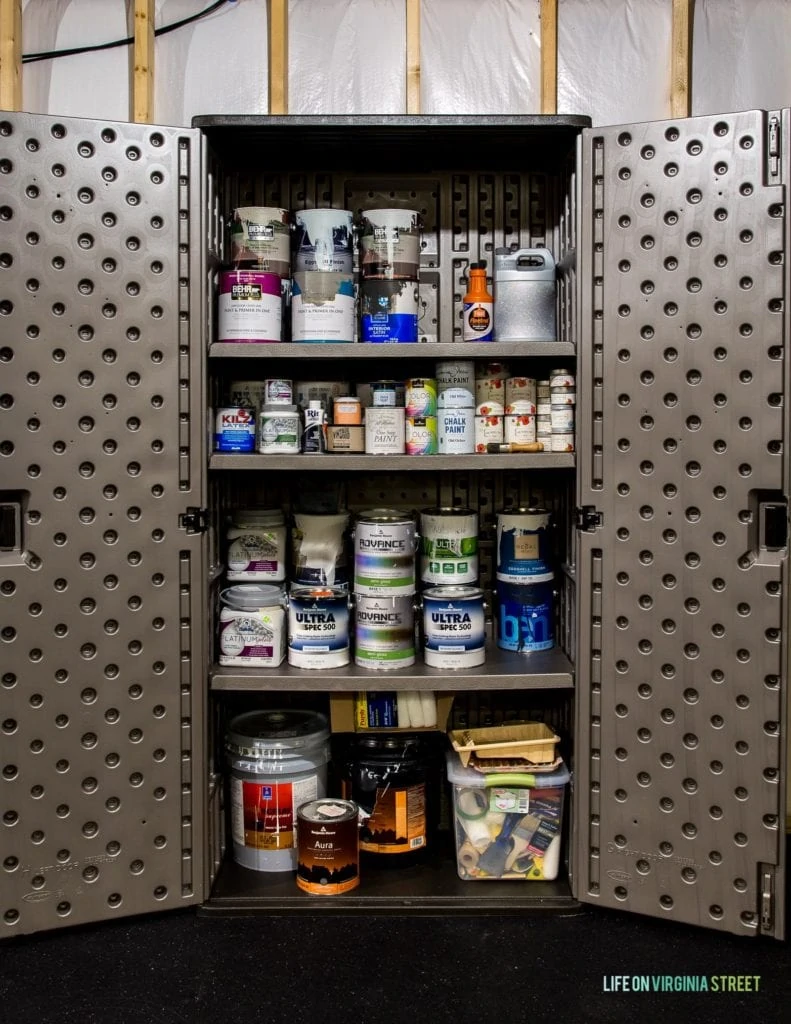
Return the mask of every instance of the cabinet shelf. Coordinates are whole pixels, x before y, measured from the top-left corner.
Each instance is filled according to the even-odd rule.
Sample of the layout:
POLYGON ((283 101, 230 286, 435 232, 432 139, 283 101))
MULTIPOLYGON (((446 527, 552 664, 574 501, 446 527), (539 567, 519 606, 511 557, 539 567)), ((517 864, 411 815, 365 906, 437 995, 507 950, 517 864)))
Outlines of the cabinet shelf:
POLYGON ((575 345, 569 342, 552 342, 508 341, 510 342, 476 343, 354 344, 252 343, 223 342, 210 344, 209 357, 213 359, 281 359, 313 361, 325 361, 351 358, 355 361, 406 358, 453 358, 476 359, 558 357, 575 358, 576 352, 575 345))
POLYGON ((444 455, 422 456, 393 455, 389 456, 353 454, 281 454, 269 455, 254 453, 215 453, 210 456, 209 468, 215 470, 276 470, 285 472, 328 471, 432 472, 453 470, 464 471, 474 470, 569 469, 575 467, 575 454, 540 452, 493 455, 444 455))
POLYGON ((484 665, 454 671, 428 667, 421 661, 410 667, 392 671, 378 672, 352 664, 338 668, 320 671, 296 668, 285 663, 274 669, 254 669, 214 666, 210 677, 212 690, 265 692, 270 691, 284 691, 344 692, 371 689, 388 691, 426 689, 437 691, 535 689, 565 689, 573 687, 573 668, 565 654, 559 648, 525 655, 504 651, 490 644, 484 665))

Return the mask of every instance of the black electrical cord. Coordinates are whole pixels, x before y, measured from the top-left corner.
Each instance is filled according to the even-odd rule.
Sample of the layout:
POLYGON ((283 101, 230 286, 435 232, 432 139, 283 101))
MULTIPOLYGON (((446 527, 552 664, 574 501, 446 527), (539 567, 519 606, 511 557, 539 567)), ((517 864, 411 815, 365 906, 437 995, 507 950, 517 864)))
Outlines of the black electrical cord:
MULTIPOLYGON (((134 41, 134 36, 105 43, 65 49, 28 54, 23 54, 22 63, 30 63, 91 52, 106 50, 131 45, 134 41)), ((165 26, 155 29, 155 36, 164 35, 198 21, 211 14, 225 4, 229 0, 216 0, 208 8, 165 26)))

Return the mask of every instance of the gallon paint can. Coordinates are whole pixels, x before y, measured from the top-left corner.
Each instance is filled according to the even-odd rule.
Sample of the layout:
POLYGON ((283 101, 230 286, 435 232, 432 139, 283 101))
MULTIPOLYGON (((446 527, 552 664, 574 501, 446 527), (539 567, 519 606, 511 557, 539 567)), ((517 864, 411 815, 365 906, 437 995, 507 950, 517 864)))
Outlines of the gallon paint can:
POLYGON ((235 265, 253 267, 285 279, 290 276, 291 262, 290 246, 291 236, 289 214, 286 209, 262 207, 243 207, 235 209, 231 225, 231 262, 235 265))
POLYGON ((484 594, 480 588, 467 586, 444 586, 427 589, 422 596, 423 610, 424 658, 426 665, 438 668, 454 669, 478 666, 485 662, 484 594))
POLYGON ((473 583, 477 581, 479 568, 478 545, 478 514, 469 508, 446 507, 423 509, 420 514, 421 581, 433 585, 453 585, 473 583))
POLYGON ((475 363, 470 360, 450 360, 437 362, 435 370, 436 375, 438 408, 474 408, 476 404, 475 399, 475 363))
POLYGON ((374 278, 393 280, 406 279, 415 281, 419 275, 420 232, 418 211, 397 209, 371 209, 363 212, 360 233, 360 273, 363 280, 374 278))
POLYGON ((306 585, 318 585, 348 589, 348 570, 345 546, 345 536, 349 521, 349 513, 316 514, 295 513, 292 534, 293 565, 292 578, 295 583, 306 585))
POLYGON ((506 414, 504 418, 504 437, 506 443, 531 443, 536 441, 536 416, 532 413, 523 413, 521 414, 506 414))
POLYGON ((476 415, 474 439, 475 443, 475 453, 480 454, 486 454, 488 450, 486 446, 490 443, 504 443, 504 416, 500 414, 488 414, 486 415, 476 415))
POLYGON ((244 270, 221 272, 219 276, 217 321, 219 342, 253 343, 276 342, 282 341, 282 304, 280 279, 276 274, 244 270))
POLYGON ((405 596, 414 594, 416 585, 415 561, 417 540, 415 522, 412 517, 396 510, 376 509, 359 516, 354 531, 354 593, 369 596, 405 596))
POLYGON ((295 211, 294 268, 296 277, 299 272, 329 272, 341 274, 351 274, 353 270, 353 216, 351 211, 323 208, 295 211))
POLYGON ((230 772, 231 824, 234 861, 249 869, 266 872, 294 872, 297 866, 296 832, 297 810, 301 805, 325 796, 327 787, 327 765, 329 758, 329 729, 326 717, 315 712, 298 710, 249 711, 232 719, 226 739, 226 754, 230 772))
POLYGON ((433 455, 438 453, 438 425, 436 416, 418 417, 412 417, 406 416, 405 442, 406 454, 417 456, 433 455))
POLYGON ((551 514, 547 509, 526 507, 507 510, 497 515, 497 580, 508 582, 541 582, 552 578, 549 532, 551 514))
POLYGON ((438 426, 438 454, 472 454, 475 450, 475 410, 471 408, 444 408, 439 410, 437 418, 438 426))
POLYGON ((416 343, 418 339, 418 321, 419 299, 417 282, 412 280, 385 281, 381 280, 363 280, 361 284, 361 341, 367 343, 416 343))
POLYGON ((227 580, 235 582, 283 582, 286 576, 286 529, 283 513, 279 510, 268 510, 242 509, 234 512, 226 533, 227 548, 226 569, 227 580))
POLYGON ((259 419, 260 424, 258 450, 264 454, 292 454, 300 452, 301 423, 299 413, 296 406, 265 406, 261 411, 259 419))
POLYGON ((297 887, 313 895, 336 895, 350 891, 359 885, 359 808, 354 802, 335 798, 324 798, 301 805, 297 811, 297 887))
POLYGON ((358 594, 355 598, 355 665, 374 670, 394 670, 411 666, 415 663, 414 600, 412 596, 389 597, 373 597, 358 594))
POLYGON ((348 593, 342 589, 333 587, 316 587, 293 585, 288 596, 288 663, 295 667, 316 670, 336 668, 349 664, 350 657, 348 593))
POLYGON ((405 402, 406 416, 415 418, 432 417, 437 416, 437 383, 435 379, 423 378, 410 378, 405 383, 405 402))
POLYGON ((255 409, 243 407, 229 408, 216 409, 215 415, 214 452, 255 452, 256 428, 256 414, 255 409))
POLYGON ((293 279, 291 307, 292 341, 302 343, 352 343, 354 339, 355 304, 354 282, 351 274, 316 271, 295 272, 293 279))
POLYGON ((497 646, 501 649, 526 653, 554 648, 554 611, 553 574, 550 578, 541 582, 515 584, 499 580, 497 584, 497 646))
POLYGON ((404 454, 405 450, 405 411, 403 407, 382 407, 367 408, 365 415, 365 450, 367 454, 375 455, 404 454))
POLYGON ((286 651, 284 596, 281 587, 252 584, 240 584, 223 590, 220 599, 218 660, 220 665, 250 668, 272 668, 282 664, 286 651))

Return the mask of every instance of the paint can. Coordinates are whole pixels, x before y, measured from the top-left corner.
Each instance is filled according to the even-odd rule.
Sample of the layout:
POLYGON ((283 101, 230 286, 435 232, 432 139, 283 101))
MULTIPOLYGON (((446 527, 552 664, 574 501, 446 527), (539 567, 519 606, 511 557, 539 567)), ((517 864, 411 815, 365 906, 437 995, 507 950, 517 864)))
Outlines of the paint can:
POLYGON ((562 404, 564 405, 553 405, 550 420, 552 432, 563 433, 574 433, 575 415, 574 406, 562 404))
POLYGON ((523 507, 508 510, 497 514, 497 562, 496 573, 498 581, 513 582, 540 582, 553 578, 549 533, 551 514, 547 509, 536 507, 523 507))
POLYGON ((435 379, 421 378, 410 378, 405 383, 405 408, 407 417, 437 417, 437 383, 435 379))
POLYGON ((418 211, 398 209, 371 209, 363 212, 360 233, 360 274, 364 281, 373 278, 393 280, 405 279, 415 281, 419 275, 420 227, 418 211))
POLYGON ((219 342, 236 342, 249 343, 280 342, 282 338, 282 304, 280 279, 276 274, 245 270, 220 272, 218 284, 217 338, 219 342))
POLYGON ((547 404, 550 402, 551 392, 550 380, 537 380, 536 385, 536 398, 537 404, 542 403, 547 404))
POLYGON ((397 596, 391 597, 355 595, 355 665, 372 670, 394 670, 411 666, 415 663, 414 596, 397 596))
POLYGON ((305 585, 320 585, 348 589, 349 580, 345 541, 345 537, 349 522, 349 512, 318 514, 294 513, 294 526, 291 531, 293 559, 292 578, 294 583, 305 585))
POLYGON ((361 341, 367 343, 416 343, 418 339, 418 321, 419 299, 417 282, 412 280, 363 280, 361 284, 361 341))
POLYGON ((228 385, 228 392, 229 406, 243 407, 255 410, 256 414, 264 404, 270 404, 265 399, 267 381, 231 381, 228 385))
POLYGON ((449 408, 474 408, 476 404, 475 399, 475 363, 470 360, 437 361, 435 370, 436 376, 438 409, 449 408))
POLYGON ((551 438, 551 451, 557 453, 572 453, 575 449, 575 438, 574 433, 556 433, 553 431, 551 438))
POLYGON ((505 382, 510 372, 507 365, 495 362, 490 362, 476 368, 475 393, 475 404, 490 403, 498 404, 504 408, 505 404, 505 382))
POLYGON ((292 341, 300 343, 350 343, 354 342, 355 308, 354 280, 351 274, 316 271, 295 272, 293 279, 291 306, 292 341))
POLYGON ((521 401, 529 403, 535 408, 537 397, 537 393, 536 380, 532 378, 520 377, 511 377, 506 379, 505 388, 506 402, 506 406, 513 405, 521 401))
POLYGON ((571 372, 564 368, 550 370, 549 379, 550 389, 562 388, 566 388, 570 390, 575 390, 575 377, 571 372))
POLYGON ((234 211, 230 230, 231 240, 231 262, 236 266, 254 267, 282 278, 290 277, 291 261, 290 245, 291 239, 289 213, 286 209, 263 207, 241 207, 234 211))
POLYGON ((291 380, 281 379, 267 379, 264 383, 264 406, 281 405, 289 406, 293 404, 293 384, 291 380))
POLYGON ((438 454, 472 454, 475 450, 475 410, 471 408, 446 408, 440 410, 437 418, 438 424, 438 454))
POLYGON ((329 758, 329 729, 326 717, 316 712, 291 709, 248 712, 231 719, 225 747, 230 771, 231 827, 234 860, 243 867, 266 872, 294 872, 297 866, 296 832, 297 810, 301 805, 325 796, 327 788, 327 765, 329 758))
POLYGON ((321 401, 326 411, 331 407, 333 400, 338 397, 349 394, 351 384, 347 381, 296 381, 294 385, 294 396, 297 405, 303 408, 307 407, 310 401, 321 401))
POLYGON ((294 667, 318 670, 335 668, 347 665, 350 659, 349 621, 348 593, 339 587, 317 587, 292 585, 288 599, 288 663, 294 667))
POLYGON ((280 587, 269 585, 242 584, 226 588, 220 595, 218 662, 223 666, 254 668, 273 668, 281 664, 286 654, 286 643, 284 595, 280 587))
POLYGON ((418 456, 438 454, 438 424, 436 416, 418 417, 412 417, 406 416, 405 443, 406 454, 418 456))
POLYGON ((240 509, 234 512, 226 533, 226 540, 228 545, 226 561, 226 577, 230 582, 282 582, 286 576, 286 529, 283 513, 279 510, 240 509))
POLYGON ((244 407, 228 407, 215 410, 214 452, 254 452, 256 436, 256 414, 255 409, 244 407))
POLYGON ((536 418, 533 413, 509 414, 507 413, 504 418, 504 437, 506 443, 532 443, 536 441, 536 418))
POLYGON ((396 510, 376 509, 359 516, 354 529, 354 593, 369 596, 399 596, 412 595, 415 591, 416 578, 415 567, 417 542, 415 522, 412 517, 396 510))
POLYGON ((478 547, 478 514, 469 508, 451 507, 422 509, 420 516, 421 581, 433 585, 446 585, 469 584, 477 581, 479 568, 478 547))
POLYGON ((548 579, 537 582, 510 583, 501 580, 497 581, 497 646, 502 649, 524 653, 554 648, 554 609, 553 574, 548 579))
POLYGON ((326 208, 295 210, 294 261, 295 274, 302 272, 329 272, 341 274, 351 274, 353 270, 353 216, 351 211, 326 208))
POLYGON ((444 586, 427 589, 422 596, 423 610, 424 662, 430 667, 450 669, 466 668, 481 665, 485 660, 484 590, 469 586, 444 586))
POLYGON ((365 410, 365 450, 367 454, 378 455, 398 454, 403 455, 405 451, 405 411, 403 407, 372 407, 365 410))
POLYGON ((574 406, 576 403, 576 394, 573 390, 566 388, 553 388, 551 394, 551 407, 562 406, 574 406))
POLYGON ((397 403, 397 382, 393 381, 379 381, 370 383, 371 393, 371 405, 374 407, 396 407, 397 403))
POLYGON ((264 407, 261 411, 259 419, 260 424, 258 449, 261 454, 291 454, 300 452, 300 443, 301 425, 299 413, 296 406, 277 405, 264 407))
POLYGON ((359 809, 355 802, 336 798, 324 798, 301 805, 297 811, 297 887, 313 895, 336 895, 351 891, 359 885, 359 809))
POLYGON ((487 414, 485 415, 476 415, 474 439, 475 445, 475 452, 479 454, 486 454, 488 450, 486 446, 490 443, 504 443, 504 416, 500 414, 487 414))

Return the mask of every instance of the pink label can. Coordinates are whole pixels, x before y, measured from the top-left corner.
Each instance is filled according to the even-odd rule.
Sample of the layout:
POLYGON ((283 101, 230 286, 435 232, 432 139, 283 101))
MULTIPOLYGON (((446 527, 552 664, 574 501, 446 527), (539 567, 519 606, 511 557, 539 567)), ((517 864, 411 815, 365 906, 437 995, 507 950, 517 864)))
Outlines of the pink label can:
POLYGON ((222 272, 219 276, 217 320, 219 342, 241 342, 245 343, 278 342, 282 341, 282 311, 281 280, 278 274, 240 270, 222 272))

